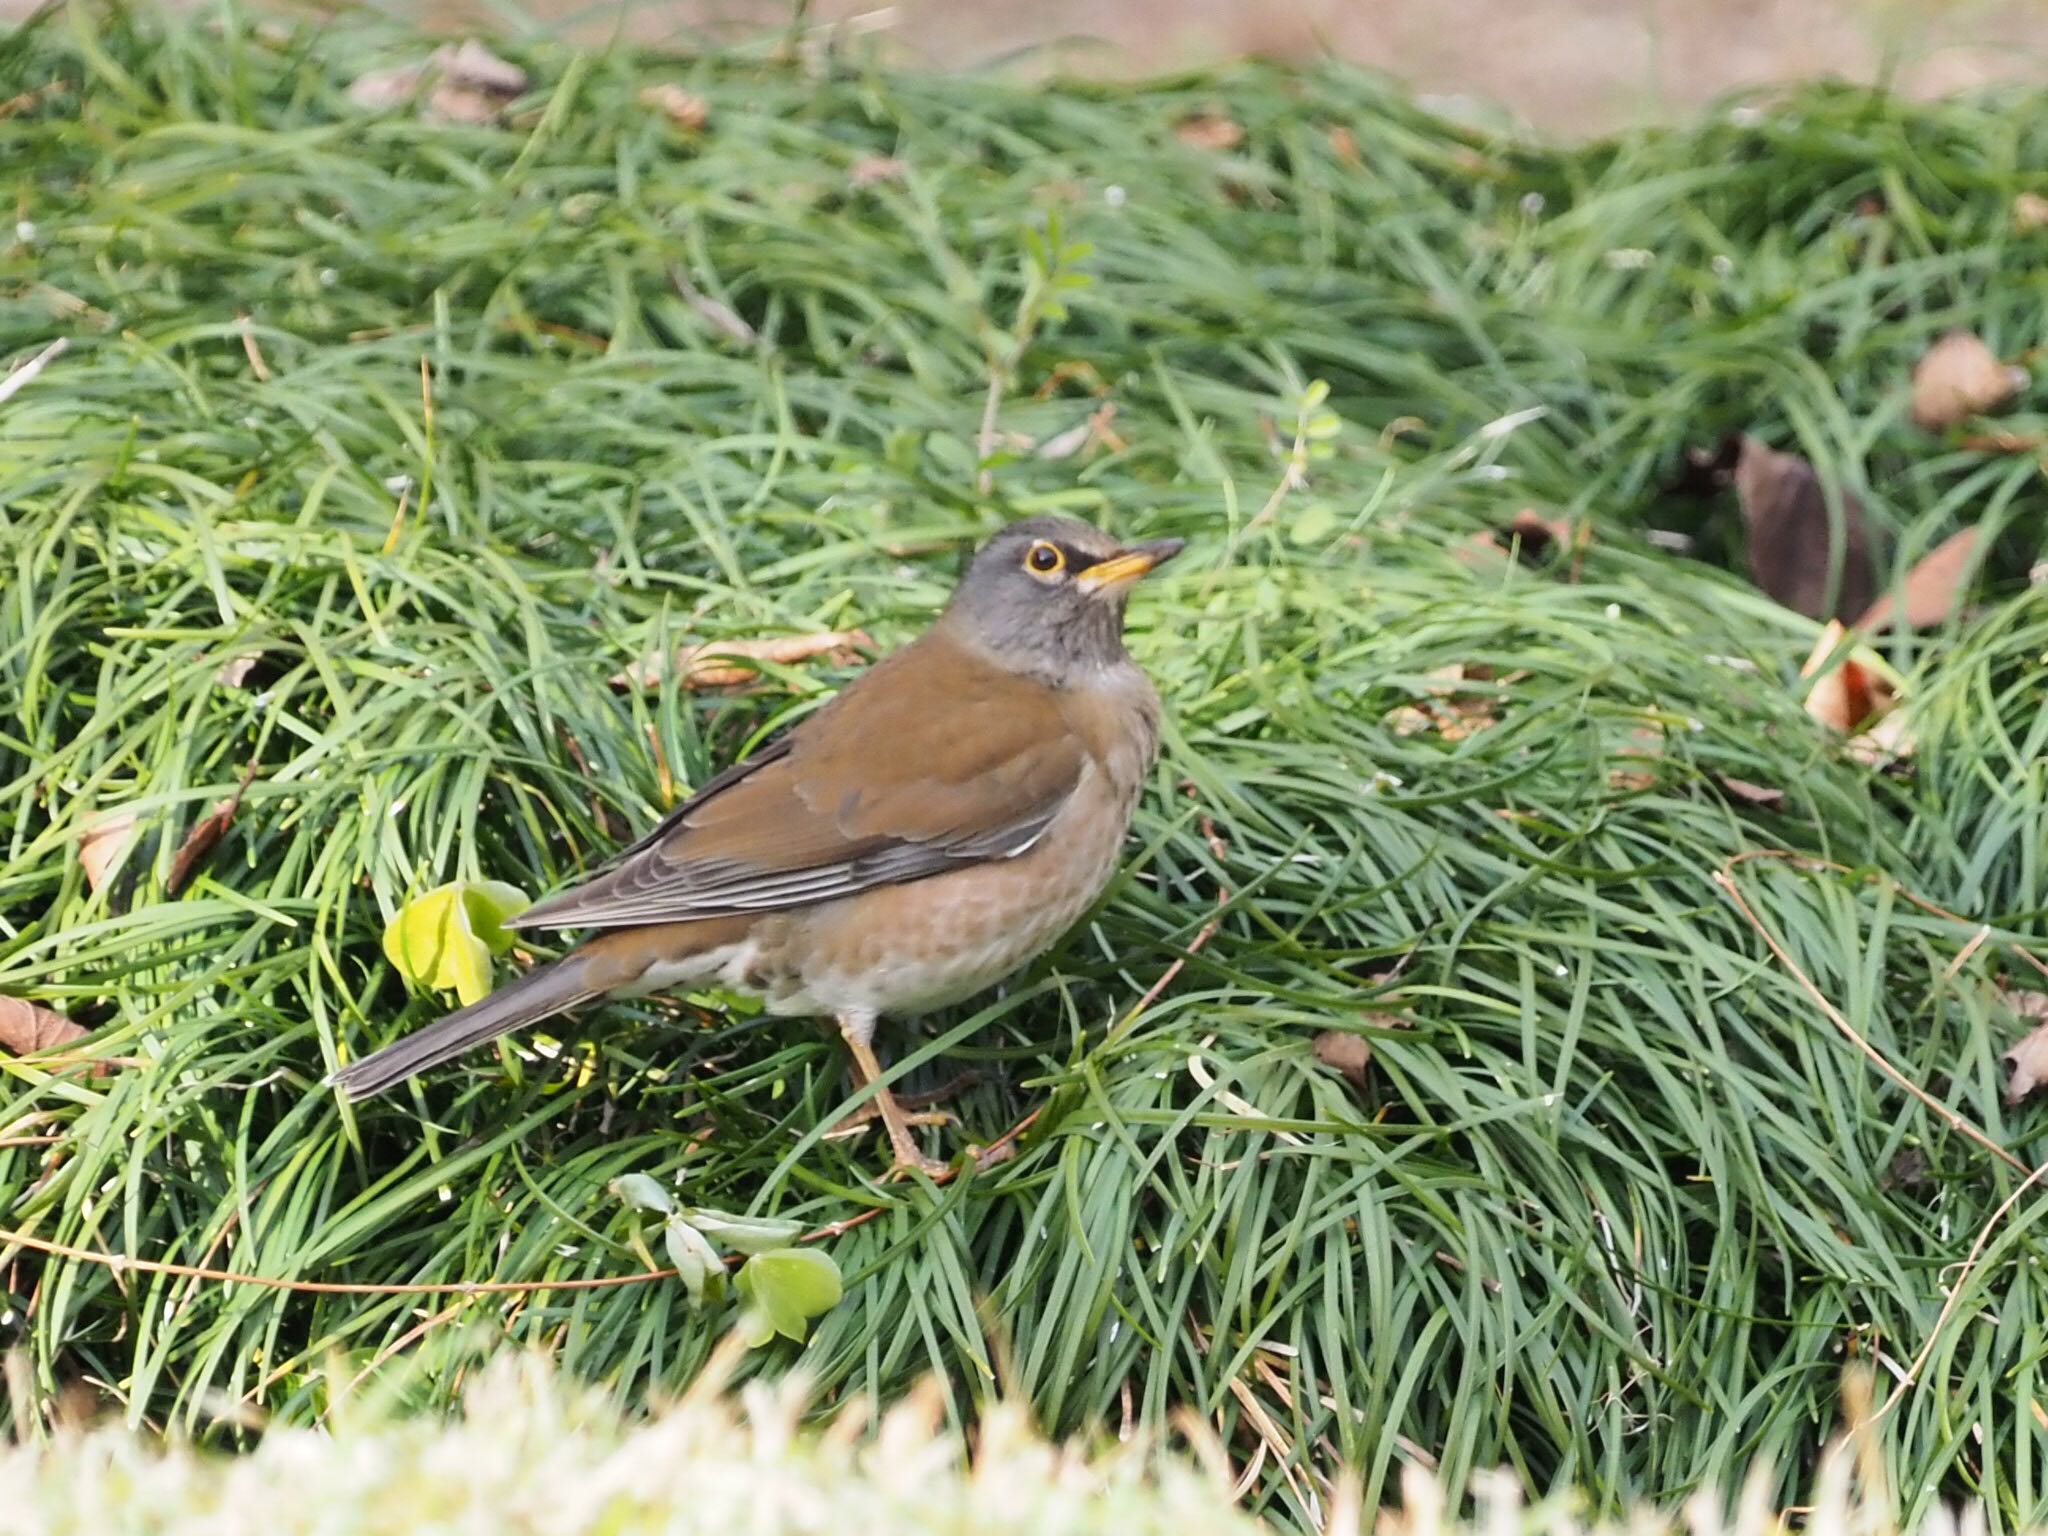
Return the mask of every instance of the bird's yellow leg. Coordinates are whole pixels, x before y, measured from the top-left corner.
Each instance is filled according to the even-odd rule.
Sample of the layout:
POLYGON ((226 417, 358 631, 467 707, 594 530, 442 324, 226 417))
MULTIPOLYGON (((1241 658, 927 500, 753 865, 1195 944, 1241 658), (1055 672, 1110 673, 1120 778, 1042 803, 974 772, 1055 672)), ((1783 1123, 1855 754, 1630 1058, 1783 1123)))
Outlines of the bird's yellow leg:
POLYGON ((882 1120, 892 1148, 895 1166, 900 1169, 915 1169, 933 1177, 949 1170, 949 1164, 926 1157, 910 1134, 911 1120, 882 1079, 882 1069, 872 1047, 873 1018, 851 1015, 838 1020, 842 1036, 851 1054, 856 1075, 862 1085, 874 1084, 873 1106, 882 1120))

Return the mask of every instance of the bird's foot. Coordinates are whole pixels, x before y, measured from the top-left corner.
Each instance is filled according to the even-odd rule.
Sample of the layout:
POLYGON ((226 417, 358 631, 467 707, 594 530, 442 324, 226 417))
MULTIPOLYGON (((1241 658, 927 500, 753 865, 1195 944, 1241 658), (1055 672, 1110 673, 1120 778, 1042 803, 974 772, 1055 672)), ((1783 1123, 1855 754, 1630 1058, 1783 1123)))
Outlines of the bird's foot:
MULTIPOLYGON (((824 1134, 826 1140, 844 1140, 860 1135, 882 1115, 875 1101, 871 1099, 841 1117, 824 1134)), ((958 1117, 946 1110, 905 1110, 901 1118, 905 1126, 938 1127, 958 1124, 958 1117)))

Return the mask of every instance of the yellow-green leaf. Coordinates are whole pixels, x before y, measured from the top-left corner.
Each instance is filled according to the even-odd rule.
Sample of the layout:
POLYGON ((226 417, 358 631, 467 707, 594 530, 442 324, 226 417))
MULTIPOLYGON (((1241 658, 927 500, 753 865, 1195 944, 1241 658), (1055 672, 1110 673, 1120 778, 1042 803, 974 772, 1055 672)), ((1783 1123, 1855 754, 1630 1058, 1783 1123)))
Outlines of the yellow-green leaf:
POLYGON ((806 1337, 810 1320, 827 1312, 840 1301, 843 1287, 838 1267, 828 1254, 817 1248, 782 1248, 756 1254, 740 1269, 735 1284, 749 1305, 748 1316, 741 1321, 750 1345, 759 1345, 777 1333, 800 1343, 806 1337))
POLYGON ((522 891, 501 882, 457 882, 436 887, 404 905, 387 926, 382 940, 385 955, 411 985, 439 991, 454 990, 464 1006, 480 1000, 492 990, 492 957, 510 948, 513 936, 503 927, 503 922, 531 903, 522 891))

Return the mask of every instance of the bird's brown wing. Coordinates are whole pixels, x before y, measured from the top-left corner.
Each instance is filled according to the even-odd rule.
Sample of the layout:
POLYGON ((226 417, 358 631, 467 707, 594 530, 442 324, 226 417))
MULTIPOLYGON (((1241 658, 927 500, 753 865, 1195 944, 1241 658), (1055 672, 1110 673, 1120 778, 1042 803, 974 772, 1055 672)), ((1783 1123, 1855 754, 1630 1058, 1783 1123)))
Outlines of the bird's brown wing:
POLYGON ((828 705, 754 758, 719 776, 602 874, 533 907, 515 921, 519 927, 616 927, 763 912, 806 905, 1023 852, 1040 836, 1081 778, 1090 756, 1046 687, 992 665, 935 632, 877 665, 828 705))

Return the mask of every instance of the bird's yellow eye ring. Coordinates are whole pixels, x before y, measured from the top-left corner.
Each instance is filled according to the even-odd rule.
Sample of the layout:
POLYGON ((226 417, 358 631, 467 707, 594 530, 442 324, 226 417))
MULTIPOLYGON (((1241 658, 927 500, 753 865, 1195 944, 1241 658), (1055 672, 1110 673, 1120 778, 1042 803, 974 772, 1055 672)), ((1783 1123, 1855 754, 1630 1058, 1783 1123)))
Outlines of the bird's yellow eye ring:
POLYGON ((1032 544, 1025 557, 1026 568, 1035 575, 1048 578, 1059 573, 1066 566, 1066 556, 1058 546, 1048 541, 1040 540, 1032 544))

